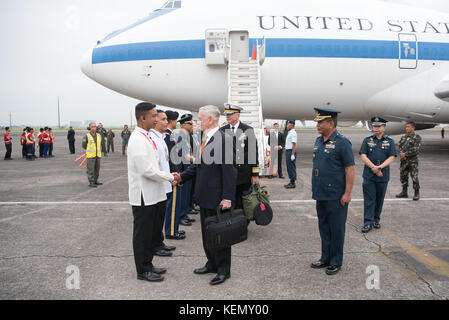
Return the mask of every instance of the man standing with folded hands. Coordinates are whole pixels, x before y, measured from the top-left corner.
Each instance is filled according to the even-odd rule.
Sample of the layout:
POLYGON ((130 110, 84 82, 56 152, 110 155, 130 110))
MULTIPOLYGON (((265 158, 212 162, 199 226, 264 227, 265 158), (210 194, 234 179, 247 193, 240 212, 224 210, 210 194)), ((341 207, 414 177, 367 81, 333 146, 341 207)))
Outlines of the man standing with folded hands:
POLYGON ((166 195, 163 182, 175 180, 173 175, 162 170, 160 163, 156 144, 152 139, 148 130, 155 128, 157 121, 157 114, 156 105, 149 103, 141 103, 136 106, 136 114, 137 126, 131 135, 128 146, 128 167, 129 199, 132 209, 134 218, 133 241, 134 256, 137 273, 137 279, 154 282, 163 280, 162 274, 166 273, 166 269, 153 267, 152 261, 159 233, 158 228, 157 218, 160 212, 165 210, 166 202, 166 195))

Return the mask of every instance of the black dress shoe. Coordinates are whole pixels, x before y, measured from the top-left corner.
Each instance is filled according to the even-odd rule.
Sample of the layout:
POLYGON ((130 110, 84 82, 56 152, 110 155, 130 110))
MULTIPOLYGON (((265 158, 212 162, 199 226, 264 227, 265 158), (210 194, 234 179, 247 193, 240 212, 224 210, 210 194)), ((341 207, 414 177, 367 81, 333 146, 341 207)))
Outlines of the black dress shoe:
POLYGON ((89 187, 93 188, 97 188, 97 185, 95 183, 91 183, 90 182, 89 187))
POLYGON ((189 222, 195 222, 196 220, 196 219, 189 217, 185 219, 189 222))
POLYGON ((173 235, 166 235, 166 239, 177 240, 182 240, 186 238, 185 234, 179 234, 179 233, 172 236, 173 235))
POLYGON ((279 176, 280 179, 285 179, 285 177, 280 175, 279 176))
POLYGON ((95 183, 98 187, 98 185, 102 185, 104 184, 100 182, 95 182, 95 183))
POLYGON ((364 225, 364 226, 361 231, 363 233, 367 233, 372 230, 373 226, 371 225, 364 225))
POLYGON ((223 275, 217 274, 210 282, 211 285, 217 285, 225 282, 230 276, 231 275, 223 275))
POLYGON ((159 249, 161 250, 157 250, 154 254, 154 255, 164 257, 169 257, 173 255, 172 252, 167 251, 163 249, 159 249))
POLYGON ((184 219, 179 222, 181 225, 187 226, 191 226, 192 225, 191 222, 187 221, 189 220, 184 219))
POLYGON ((144 272, 146 273, 139 274, 137 275, 137 279, 142 280, 153 282, 159 282, 164 280, 164 277, 156 273, 152 272, 144 272))
POLYGON ((288 184, 284 186, 286 189, 291 189, 296 187, 296 185, 291 183, 288 184))
POLYGON ((327 267, 329 266, 329 263, 325 263, 320 260, 318 261, 316 261, 311 264, 311 267, 317 269, 327 267))
POLYGON ((333 266, 335 265, 330 265, 326 270, 326 274, 329 275, 334 275, 336 274, 340 271, 341 267, 333 266))
POLYGON ((180 235, 184 235, 187 233, 183 230, 178 230, 178 232, 180 235))
POLYGON ((216 273, 216 271, 208 269, 205 265, 205 267, 194 269, 194 274, 200 274, 198 275, 212 273, 216 273))
POLYGON ((199 210, 193 209, 189 211, 189 214, 198 214, 201 212, 199 210))
POLYGON ((166 251, 172 251, 176 250, 176 247, 174 246, 170 246, 163 244, 163 245, 162 249, 166 251))
POLYGON ((380 229, 381 227, 381 226, 379 222, 374 222, 373 227, 377 229, 380 229))
POLYGON ((160 275, 165 274, 167 271, 167 269, 163 268, 161 268, 153 267, 152 272, 157 274, 160 275))

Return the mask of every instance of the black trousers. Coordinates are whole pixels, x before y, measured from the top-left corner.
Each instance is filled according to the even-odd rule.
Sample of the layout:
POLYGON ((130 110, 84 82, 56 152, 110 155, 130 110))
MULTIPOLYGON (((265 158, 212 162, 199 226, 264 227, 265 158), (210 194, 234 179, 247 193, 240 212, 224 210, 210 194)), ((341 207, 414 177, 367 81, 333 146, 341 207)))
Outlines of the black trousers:
POLYGON ((53 148, 53 143, 51 143, 49 147, 48 155, 51 156, 52 156, 53 148))
POLYGON ((278 153, 278 176, 281 177, 283 176, 282 171, 282 159, 283 151, 282 149, 277 151, 278 153))
POLYGON ((205 218, 216 215, 216 210, 206 209, 201 208, 200 211, 201 223, 201 227, 203 246, 207 259, 206 267, 210 270, 222 275, 230 275, 231 261, 231 247, 226 248, 215 251, 210 250, 207 246, 205 234, 205 218))
POLYGON ((75 154, 75 140, 71 141, 69 141, 69 149, 71 154, 75 154))
POLYGON ((145 206, 142 198, 142 206, 132 206, 132 210, 134 218, 133 233, 133 247, 135 264, 137 273, 140 274, 146 272, 151 272, 153 268, 152 259, 153 261, 154 247, 158 240, 157 236, 158 234, 158 225, 157 220, 160 210, 165 209, 165 202, 161 202, 150 206, 145 206))
POLYGON ((12 144, 5 144, 6 149, 6 153, 4 159, 8 159, 11 158, 12 148, 12 144))
POLYGON ((43 157, 43 151, 44 147, 43 143, 40 143, 39 146, 39 157, 43 157))
POLYGON ((157 233, 156 238, 157 240, 155 244, 154 252, 159 251, 157 250, 163 249, 163 242, 165 238, 163 232, 166 210, 167 201, 163 201, 163 206, 161 203, 161 210, 159 210, 158 215, 156 219, 157 229, 157 233))

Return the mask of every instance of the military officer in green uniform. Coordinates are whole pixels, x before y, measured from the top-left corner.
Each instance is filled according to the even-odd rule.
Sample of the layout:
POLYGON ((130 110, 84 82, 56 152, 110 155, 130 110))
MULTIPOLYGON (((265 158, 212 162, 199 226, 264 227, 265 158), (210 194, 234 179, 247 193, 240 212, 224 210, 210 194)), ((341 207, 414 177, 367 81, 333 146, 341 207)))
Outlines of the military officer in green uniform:
POLYGON ((402 192, 396 195, 397 198, 408 198, 408 175, 410 174, 413 184, 413 188, 415 192, 413 200, 417 201, 420 197, 420 186, 418 176, 419 171, 418 166, 418 156, 422 140, 420 135, 415 134, 415 122, 408 122, 406 125, 406 130, 407 134, 402 137, 399 143, 399 153, 401 162, 400 165, 400 179, 402 186, 402 192))
POLYGON ((101 138, 101 150, 106 157, 107 155, 107 130, 103 127, 102 123, 99 123, 97 133, 100 134, 101 138))
POLYGON ((122 154, 125 155, 126 148, 128 144, 131 134, 131 133, 128 128, 128 125, 125 124, 124 126, 124 130, 121 132, 122 144, 122 154))
POLYGON ((355 170, 354 156, 351 142, 336 130, 338 111, 331 109, 323 109, 315 108, 316 115, 317 131, 322 135, 317 138, 314 147, 312 181, 312 188, 313 198, 316 202, 316 206, 321 242, 321 259, 310 264, 312 268, 326 268, 326 274, 333 275, 340 271, 343 261, 343 252, 348 206, 351 199, 355 170))
POLYGON ((386 129, 386 124, 388 121, 378 117, 373 117, 371 120, 373 127, 374 134, 364 139, 360 151, 361 159, 365 165, 363 173, 364 218, 364 226, 362 229, 363 234, 369 232, 373 227, 377 229, 381 228, 380 221, 380 217, 390 175, 390 166, 397 156, 394 140, 384 134, 386 129))
POLYGON ((101 136, 96 131, 96 123, 90 123, 89 128, 90 130, 87 134, 82 141, 82 147, 86 150, 87 164, 87 174, 89 183, 89 187, 95 188, 100 185, 103 185, 98 180, 100 168, 100 162, 102 154, 101 151, 101 136))

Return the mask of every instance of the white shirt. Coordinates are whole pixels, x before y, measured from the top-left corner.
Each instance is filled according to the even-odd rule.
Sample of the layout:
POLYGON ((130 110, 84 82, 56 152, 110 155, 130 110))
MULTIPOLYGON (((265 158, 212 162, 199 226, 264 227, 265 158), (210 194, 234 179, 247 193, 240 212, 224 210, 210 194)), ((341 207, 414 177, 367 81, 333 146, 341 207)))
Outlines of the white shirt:
POLYGON ((235 126, 231 125, 230 123, 230 128, 232 131, 233 126, 234 127, 233 134, 235 134, 240 124, 240 121, 238 121, 235 126))
MULTIPOLYGON (((169 157, 168 148, 166 143, 164 139, 165 134, 157 131, 151 128, 150 133, 150 134, 153 140, 156 144, 158 150, 158 154, 160 163, 162 170, 170 174, 169 157)), ((172 191, 172 185, 167 181, 164 182, 165 192, 167 193, 171 193, 172 191)))
POLYGON ((207 137, 206 144, 207 146, 207 144, 213 135, 219 130, 219 126, 218 126, 214 128, 209 131, 206 135, 207 137))
POLYGON ((127 151, 129 194, 129 201, 132 206, 141 206, 141 196, 143 196, 145 206, 153 205, 158 203, 167 199, 163 181, 173 181, 173 176, 169 173, 163 171, 159 162, 159 157, 156 148, 157 146, 147 131, 137 126, 130 137, 127 151))
POLYGON ((286 140, 285 147, 286 150, 290 150, 294 147, 292 145, 293 143, 297 144, 297 134, 295 129, 293 128, 288 132, 286 140))

